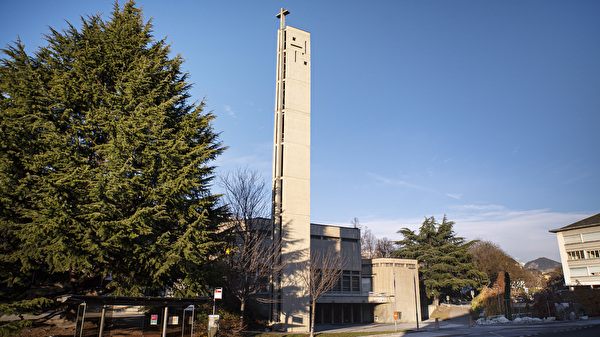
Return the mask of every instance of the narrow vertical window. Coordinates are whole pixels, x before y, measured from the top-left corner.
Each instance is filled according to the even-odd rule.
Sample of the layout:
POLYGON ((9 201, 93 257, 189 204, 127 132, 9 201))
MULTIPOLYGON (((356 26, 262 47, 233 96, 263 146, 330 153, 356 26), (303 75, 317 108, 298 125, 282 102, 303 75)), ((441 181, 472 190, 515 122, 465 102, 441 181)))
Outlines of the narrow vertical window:
MULTIPOLYGON (((280 149, 280 176, 283 176, 283 171, 284 153, 284 146, 285 145, 281 144, 280 149)), ((280 188, 283 189, 283 186, 280 188)))
POLYGON ((285 123, 285 112, 282 113, 281 126, 281 142, 284 142, 285 123))
POLYGON ((283 55, 283 71, 282 78, 285 79, 286 77, 286 53, 284 50, 283 55))

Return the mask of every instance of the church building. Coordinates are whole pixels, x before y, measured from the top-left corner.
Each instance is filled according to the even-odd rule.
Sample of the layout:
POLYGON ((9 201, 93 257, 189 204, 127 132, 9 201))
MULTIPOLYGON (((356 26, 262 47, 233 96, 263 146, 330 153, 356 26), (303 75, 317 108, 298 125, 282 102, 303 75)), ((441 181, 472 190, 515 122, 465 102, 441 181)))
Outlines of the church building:
POLYGON ((317 301, 315 323, 419 322, 420 309, 418 275, 418 264, 416 260, 388 258, 367 260, 361 260, 360 229, 310 223, 310 138, 311 104, 311 49, 309 32, 286 25, 284 20, 290 12, 283 9, 276 15, 280 20, 280 28, 277 33, 277 51, 273 165, 272 238, 281 251, 281 261, 285 261, 282 272, 274 277, 272 288, 271 321, 276 330, 291 332, 307 332, 310 326, 310 297, 299 276, 309 270, 311 253, 333 248, 348 262, 337 285, 317 301))

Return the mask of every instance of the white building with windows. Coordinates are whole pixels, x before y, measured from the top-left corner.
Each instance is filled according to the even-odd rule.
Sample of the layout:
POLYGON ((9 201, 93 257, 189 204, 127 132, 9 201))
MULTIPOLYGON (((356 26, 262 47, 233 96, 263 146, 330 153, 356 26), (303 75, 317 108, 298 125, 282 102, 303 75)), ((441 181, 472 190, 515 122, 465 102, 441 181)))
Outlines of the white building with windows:
POLYGON ((565 283, 568 287, 583 286, 600 286, 600 213, 561 228, 549 231, 557 234, 558 243, 562 265, 565 283))

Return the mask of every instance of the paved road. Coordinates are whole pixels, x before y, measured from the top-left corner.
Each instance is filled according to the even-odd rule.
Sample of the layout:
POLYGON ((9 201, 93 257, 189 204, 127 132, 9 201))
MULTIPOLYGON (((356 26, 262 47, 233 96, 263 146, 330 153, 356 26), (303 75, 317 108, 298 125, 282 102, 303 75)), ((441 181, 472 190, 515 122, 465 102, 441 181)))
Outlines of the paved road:
POLYGON ((477 326, 470 328, 443 329, 431 331, 423 331, 422 333, 412 332, 396 335, 394 336, 402 336, 406 335, 418 337, 464 336, 483 337, 524 337, 528 336, 543 337, 560 337, 564 336, 575 337, 595 337, 600 336, 600 319, 595 321, 579 322, 571 322, 543 324, 530 326, 512 326, 508 325, 490 326, 477 326))
POLYGON ((600 325, 595 325, 591 326, 585 326, 560 330, 560 329, 549 331, 543 331, 534 335, 537 337, 556 337, 568 335, 570 337, 595 337, 600 336, 600 325))
MULTIPOLYGON (((494 325, 475 325, 469 328, 467 324, 456 324, 441 322, 437 331, 434 322, 427 321, 420 325, 420 329, 417 330, 415 324, 398 324, 398 332, 380 335, 372 335, 375 337, 431 337, 454 336, 483 336, 488 337, 492 336, 499 337, 544 336, 595 337, 600 336, 600 319, 592 319, 584 321, 565 321, 539 324, 519 325, 512 324, 494 325)), ((315 330, 323 332, 352 332, 363 331, 367 332, 390 331, 394 331, 394 324, 366 324, 368 325, 340 326, 317 326, 315 330)))
POLYGON ((573 337, 595 337, 600 336, 600 319, 595 319, 571 321, 558 321, 547 323, 517 325, 512 323, 493 325, 481 325, 475 324, 469 328, 468 308, 457 306, 450 315, 450 319, 439 322, 437 330, 434 320, 422 321, 417 329, 416 323, 382 324, 344 325, 317 325, 315 330, 321 332, 356 332, 361 331, 365 332, 398 331, 393 333, 379 335, 375 337, 433 337, 452 336, 519 337, 523 336, 550 337, 568 336, 573 337))

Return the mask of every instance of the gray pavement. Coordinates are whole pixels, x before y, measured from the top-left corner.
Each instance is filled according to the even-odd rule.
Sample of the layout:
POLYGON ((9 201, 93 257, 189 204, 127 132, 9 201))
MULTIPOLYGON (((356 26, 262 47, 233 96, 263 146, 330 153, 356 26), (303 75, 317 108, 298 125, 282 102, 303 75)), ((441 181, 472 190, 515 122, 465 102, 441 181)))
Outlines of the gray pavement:
POLYGON ((512 323, 492 325, 482 325, 474 324, 469 328, 468 318, 457 319, 455 318, 444 321, 440 321, 437 329, 434 320, 429 320, 421 322, 418 330, 415 323, 381 324, 343 325, 317 325, 315 331, 320 332, 383 332, 388 331, 391 333, 372 335, 379 337, 400 337, 404 336, 427 337, 491 335, 498 336, 528 336, 533 335, 540 331, 549 330, 562 330, 566 331, 592 325, 600 325, 600 319, 594 319, 570 321, 556 321, 547 323, 531 324, 516 324, 512 323))

